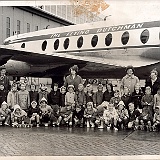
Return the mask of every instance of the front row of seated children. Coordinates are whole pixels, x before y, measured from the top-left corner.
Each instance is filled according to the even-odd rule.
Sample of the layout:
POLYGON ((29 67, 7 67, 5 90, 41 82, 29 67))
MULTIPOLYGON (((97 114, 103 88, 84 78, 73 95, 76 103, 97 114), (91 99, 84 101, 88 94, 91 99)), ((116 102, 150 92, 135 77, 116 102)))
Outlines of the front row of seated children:
POLYGON ((159 106, 155 107, 155 112, 153 117, 147 107, 145 107, 141 110, 135 108, 134 103, 129 103, 128 110, 126 109, 123 101, 119 102, 117 107, 115 110, 114 104, 105 101, 102 104, 95 108, 92 101, 87 103, 86 107, 77 105, 73 108, 72 104, 68 104, 64 107, 59 108, 59 106, 52 107, 47 104, 47 100, 43 97, 40 102, 40 105, 38 106, 36 101, 32 101, 31 106, 28 110, 28 112, 22 110, 20 106, 16 104, 12 113, 7 103, 3 102, 0 109, 0 125, 5 125, 9 126, 10 125, 14 126, 18 124, 23 124, 27 123, 32 125, 36 125, 38 127, 41 125, 49 126, 47 125, 55 126, 66 125, 71 127, 74 126, 84 127, 85 126, 90 127, 94 127, 112 129, 116 130, 125 129, 137 129, 153 131, 160 130, 160 110, 159 106))

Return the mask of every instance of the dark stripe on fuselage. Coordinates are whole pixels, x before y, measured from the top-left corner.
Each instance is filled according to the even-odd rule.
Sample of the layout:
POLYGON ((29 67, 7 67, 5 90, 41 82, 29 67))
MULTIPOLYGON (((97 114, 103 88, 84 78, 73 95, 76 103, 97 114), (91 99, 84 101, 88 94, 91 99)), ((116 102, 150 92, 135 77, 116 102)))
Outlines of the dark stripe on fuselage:
MULTIPOLYGON (((116 32, 126 30, 130 30, 146 28, 159 27, 160 27, 160 21, 152 21, 154 22, 150 22, 138 23, 130 24, 115 26, 103 27, 99 28, 89 29, 74 31, 68 32, 58 33, 43 35, 34 36, 21 38, 18 38, 9 42, 9 44, 19 43, 26 42, 42 40, 45 40, 55 38, 67 37, 74 36, 79 36, 84 35, 95 34, 111 32, 116 32)), ((18 37, 18 35, 16 36, 18 37)))

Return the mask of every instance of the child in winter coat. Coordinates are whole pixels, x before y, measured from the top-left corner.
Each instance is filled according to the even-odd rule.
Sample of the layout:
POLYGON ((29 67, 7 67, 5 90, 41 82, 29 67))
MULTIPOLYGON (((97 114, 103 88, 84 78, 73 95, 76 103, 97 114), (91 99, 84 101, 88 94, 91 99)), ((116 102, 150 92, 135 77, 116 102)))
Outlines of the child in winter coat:
POLYGON ((156 105, 155 110, 153 121, 153 131, 160 131, 160 108, 158 105, 157 107, 156 105))
POLYGON ((113 96, 110 100, 110 102, 112 105, 113 103, 116 110, 118 106, 118 104, 121 100, 120 94, 119 90, 115 90, 114 93, 114 98, 113 96))
POLYGON ((9 124, 10 126, 10 121, 11 111, 8 106, 8 105, 5 101, 1 104, 0 113, 0 120, 1 126, 3 124, 8 126, 9 124))
POLYGON ((6 91, 5 86, 2 84, 0 84, 0 105, 5 101, 6 103, 7 99, 8 91, 6 91))
POLYGON ((66 107, 65 106, 65 97, 66 91, 66 87, 62 86, 60 89, 60 108, 66 107))

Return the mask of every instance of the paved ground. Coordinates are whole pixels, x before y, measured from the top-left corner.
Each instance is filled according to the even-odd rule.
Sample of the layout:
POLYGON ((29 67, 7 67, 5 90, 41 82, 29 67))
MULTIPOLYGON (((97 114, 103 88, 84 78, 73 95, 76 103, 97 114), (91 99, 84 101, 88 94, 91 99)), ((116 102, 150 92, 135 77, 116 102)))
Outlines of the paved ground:
POLYGON ((47 128, 43 127, 39 128, 18 128, 4 127, 0 127, 0 156, 61 156, 112 156, 135 155, 160 155, 160 133, 155 132, 151 132, 135 131, 132 133, 129 131, 119 131, 117 132, 104 130, 81 128, 53 128, 49 127, 47 128))

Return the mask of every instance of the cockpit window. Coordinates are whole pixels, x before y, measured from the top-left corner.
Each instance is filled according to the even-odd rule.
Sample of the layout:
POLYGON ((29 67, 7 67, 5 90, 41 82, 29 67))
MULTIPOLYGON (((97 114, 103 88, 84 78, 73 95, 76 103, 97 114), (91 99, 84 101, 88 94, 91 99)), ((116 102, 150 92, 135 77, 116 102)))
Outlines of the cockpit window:
POLYGON ((92 38, 91 43, 92 47, 95 47, 97 45, 98 41, 98 36, 96 35, 95 34, 92 38))
POLYGON ((129 31, 128 33, 127 31, 123 33, 121 39, 122 44, 125 45, 128 43, 129 39, 129 31))
POLYGON ((148 41, 149 37, 149 32, 146 28, 141 34, 140 39, 143 44, 144 44, 148 41))
POLYGON ((59 46, 59 39, 57 39, 54 43, 54 49, 57 50, 59 46))
POLYGON ((112 42, 112 34, 110 33, 106 36, 105 41, 106 46, 109 46, 112 42))
POLYGON ((45 40, 42 44, 42 50, 45 51, 47 46, 47 41, 45 40))
POLYGON ((64 49, 67 49, 69 45, 69 38, 66 38, 64 42, 64 43, 63 47, 64 45, 64 49))
POLYGON ((82 36, 78 38, 77 43, 77 47, 80 48, 82 47, 83 43, 83 37, 82 36))

